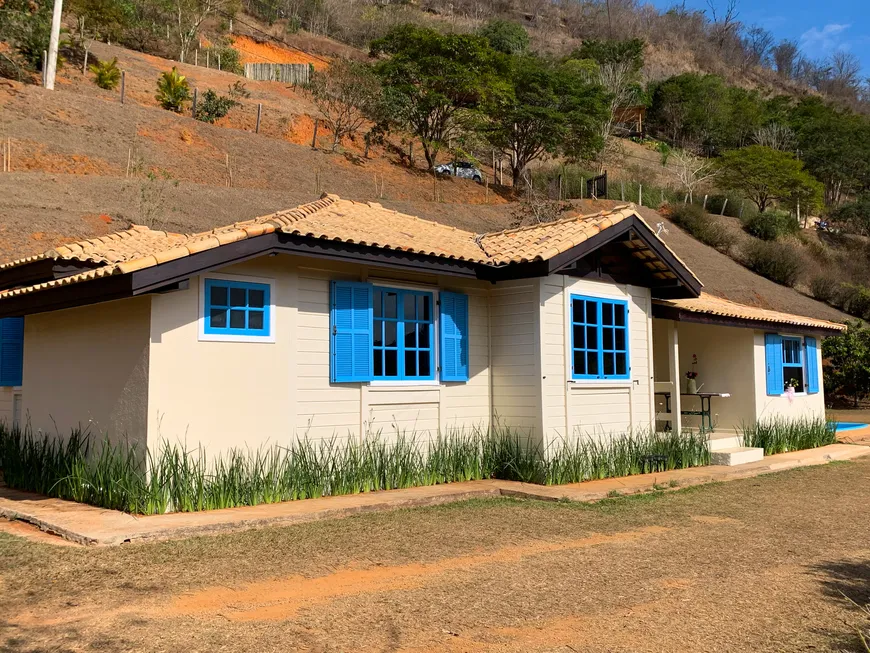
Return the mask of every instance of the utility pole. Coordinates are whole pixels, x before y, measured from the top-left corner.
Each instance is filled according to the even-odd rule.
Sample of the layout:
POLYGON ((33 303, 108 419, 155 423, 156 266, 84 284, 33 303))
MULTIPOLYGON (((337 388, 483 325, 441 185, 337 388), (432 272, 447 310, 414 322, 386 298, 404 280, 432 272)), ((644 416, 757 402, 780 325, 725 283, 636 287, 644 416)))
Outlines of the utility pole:
POLYGON ((47 67, 45 73, 45 88, 49 90, 54 90, 57 65, 61 19, 63 0, 54 0, 49 47, 47 61, 47 67))

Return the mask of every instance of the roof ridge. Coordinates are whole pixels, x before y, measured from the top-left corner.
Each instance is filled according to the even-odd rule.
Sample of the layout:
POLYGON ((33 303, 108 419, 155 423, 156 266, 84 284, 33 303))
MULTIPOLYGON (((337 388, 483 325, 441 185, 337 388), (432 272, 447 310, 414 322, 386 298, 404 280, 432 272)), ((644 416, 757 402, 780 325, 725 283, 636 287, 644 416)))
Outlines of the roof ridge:
POLYGON ((603 218, 624 210, 629 209, 636 212, 633 203, 617 206, 611 209, 607 209, 591 214, 570 216, 565 218, 536 224, 523 226, 492 232, 486 232, 480 235, 484 237, 516 233, 533 230, 543 227, 547 227, 564 223, 595 218, 603 218))

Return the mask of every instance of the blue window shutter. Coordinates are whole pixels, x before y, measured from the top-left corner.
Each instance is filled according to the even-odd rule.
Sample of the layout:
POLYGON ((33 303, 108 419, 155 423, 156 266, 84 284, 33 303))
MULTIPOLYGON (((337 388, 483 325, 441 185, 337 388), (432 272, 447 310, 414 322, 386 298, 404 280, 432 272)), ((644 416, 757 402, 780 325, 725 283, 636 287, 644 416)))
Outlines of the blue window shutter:
POLYGON ((373 352, 372 285, 367 283, 332 281, 331 287, 330 334, 330 376, 332 382, 360 382, 371 381, 373 377, 373 352))
POLYGON ((767 394, 778 396, 783 394, 784 390, 784 386, 782 362, 782 339, 780 335, 767 333, 765 336, 765 348, 766 380, 767 394))
POLYGON ((819 393, 819 374, 818 365, 817 342, 815 338, 811 337, 805 337, 806 357, 807 383, 809 393, 819 393))
POLYGON ((24 317, 0 318, 0 386, 22 386, 23 367, 24 317))
POLYGON ((440 300, 441 364, 441 381, 468 381, 469 375, 468 336, 468 295, 449 292, 440 292, 440 300))

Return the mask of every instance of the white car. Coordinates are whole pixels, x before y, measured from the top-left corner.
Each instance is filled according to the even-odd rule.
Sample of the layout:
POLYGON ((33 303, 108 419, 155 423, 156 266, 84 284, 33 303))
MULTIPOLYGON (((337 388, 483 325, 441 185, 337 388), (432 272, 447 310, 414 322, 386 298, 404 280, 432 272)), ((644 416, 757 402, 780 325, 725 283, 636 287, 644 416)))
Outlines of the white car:
POLYGON ((435 172, 438 174, 450 175, 474 180, 479 183, 483 181, 483 175, 481 171, 470 162, 456 162, 454 163, 442 164, 435 167, 435 172))

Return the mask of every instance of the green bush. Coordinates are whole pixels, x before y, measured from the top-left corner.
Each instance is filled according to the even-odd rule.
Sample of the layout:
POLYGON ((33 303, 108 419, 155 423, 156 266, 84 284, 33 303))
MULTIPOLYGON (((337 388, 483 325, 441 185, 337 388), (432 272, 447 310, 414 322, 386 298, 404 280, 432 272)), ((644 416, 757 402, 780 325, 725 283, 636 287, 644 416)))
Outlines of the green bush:
POLYGON ((106 90, 114 90, 120 82, 121 76, 121 71, 117 65, 117 56, 110 61, 103 61, 89 66, 89 70, 94 74, 94 81, 97 86, 106 90))
POLYGON ((202 98, 198 101, 194 118, 204 122, 213 123, 227 115, 230 109, 239 103, 232 98, 218 95, 214 90, 210 89, 204 93, 202 98))
POLYGON ((839 301, 839 305, 843 310, 851 315, 865 319, 870 318, 870 288, 861 284, 847 283, 842 283, 838 297, 839 301))
MULTIPOLYGON (((237 50, 228 44, 218 44, 206 49, 209 53, 208 57, 209 67, 217 69, 220 61, 220 70, 241 75, 244 74, 244 67, 241 61, 241 53, 237 50)), ((203 54, 200 54, 200 61, 202 61, 203 54)))
POLYGON ((190 88, 185 76, 180 75, 176 67, 173 67, 171 71, 162 73, 158 79, 156 99, 164 109, 179 113, 183 111, 185 103, 190 100, 190 88))
POLYGON ((822 274, 812 278, 810 282, 810 289, 813 297, 820 301, 831 304, 836 304, 839 299, 840 288, 841 282, 833 276, 822 274))
POLYGON ((793 235, 799 232, 800 226, 795 217, 786 212, 774 211, 761 212, 753 215, 746 220, 746 228, 749 233, 764 240, 771 241, 784 236, 793 235))
POLYGON ((742 430, 743 445, 747 447, 764 448, 764 455, 770 455, 825 446, 836 442, 836 433, 832 424, 827 422, 823 418, 790 420, 779 417, 761 420, 750 426, 744 426, 742 430))
POLYGON ((706 214, 700 206, 692 204, 678 204, 671 209, 670 218, 673 222, 687 231, 700 241, 712 247, 723 250, 728 250, 736 241, 736 236, 720 218, 706 214))
POLYGON ((785 286, 793 287, 799 279, 801 269, 800 253, 792 243, 776 241, 754 240, 745 246, 743 253, 744 262, 747 267, 760 275, 785 286))
POLYGON ((709 464, 709 454, 702 434, 630 434, 594 439, 587 436, 544 453, 525 433, 498 424, 489 429, 456 431, 431 439, 400 432, 388 443, 376 433, 360 442, 356 440, 298 441, 285 447, 276 445, 255 450, 235 450, 211 460, 204 451, 164 442, 156 452, 124 442, 97 441, 78 430, 65 440, 47 435, 11 429, 0 423, 0 461, 7 486, 136 514, 156 514, 172 511, 194 511, 491 478, 550 484, 570 482, 709 464), (653 461, 648 456, 661 456, 661 461, 653 461))

